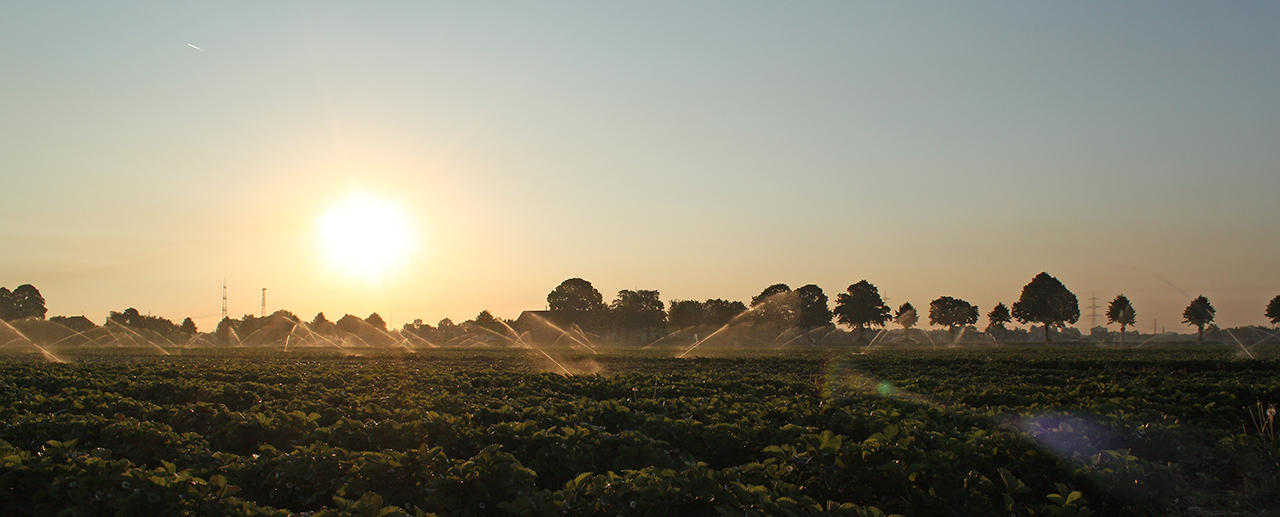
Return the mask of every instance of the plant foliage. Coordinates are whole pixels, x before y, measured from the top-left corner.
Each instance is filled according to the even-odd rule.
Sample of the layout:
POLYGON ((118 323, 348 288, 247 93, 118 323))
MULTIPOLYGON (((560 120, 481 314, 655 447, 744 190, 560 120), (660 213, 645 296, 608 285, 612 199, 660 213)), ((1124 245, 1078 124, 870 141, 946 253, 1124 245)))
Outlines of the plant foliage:
POLYGON ((557 376, 532 368, 534 351, 476 352, 444 350, 363 358, 318 355, 188 356, 150 361, 95 361, 78 364, 0 362, 0 513, 7 515, 542 515, 989 515, 1137 515, 1210 514, 1273 503, 1280 476, 1274 469, 1275 443, 1241 430, 1255 401, 1280 398, 1274 361, 1239 361, 1219 351, 1131 349, 1109 356, 1105 350, 1053 349, 894 354, 802 353, 763 357, 674 359, 633 355, 592 355, 607 375, 557 376))

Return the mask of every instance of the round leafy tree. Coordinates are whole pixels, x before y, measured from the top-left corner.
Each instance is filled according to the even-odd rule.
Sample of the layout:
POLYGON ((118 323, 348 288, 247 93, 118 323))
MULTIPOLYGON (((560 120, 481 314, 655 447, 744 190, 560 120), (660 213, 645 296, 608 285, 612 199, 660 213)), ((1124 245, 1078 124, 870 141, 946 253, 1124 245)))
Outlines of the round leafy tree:
POLYGON ((747 311, 747 306, 740 301, 729 301, 721 299, 708 299, 702 303, 703 314, 704 319, 703 323, 718 326, 728 324, 741 314, 747 311))
POLYGON ((1216 310, 1205 296, 1201 295, 1192 301, 1182 314, 1184 318, 1183 322, 1198 328, 1198 342, 1203 343, 1203 336, 1205 327, 1214 321, 1216 310))
POLYGON ((890 309, 883 301, 876 287, 865 280, 849 286, 846 293, 840 293, 837 297, 837 304, 834 312, 838 322, 859 329, 859 341, 865 340, 864 331, 867 326, 883 326, 890 318, 890 309))
POLYGON ((1280 295, 1278 295, 1269 302, 1265 311, 1265 315, 1271 322, 1274 325, 1280 324, 1280 295))
POLYGON ((810 284, 799 288, 795 291, 798 296, 799 314, 798 318, 800 326, 807 329, 812 329, 826 326, 831 324, 833 314, 828 305, 828 298, 820 287, 814 284, 810 284))
POLYGON ((955 330, 962 326, 977 323, 979 312, 977 307, 963 300, 946 296, 942 296, 930 303, 930 324, 948 327, 951 340, 955 341, 955 330))
POLYGON ((1035 277, 1023 289, 1019 300, 1012 305, 1012 316, 1021 323, 1037 322, 1045 325, 1045 343, 1051 342, 1049 330, 1050 326, 1060 326, 1078 321, 1080 314, 1077 297, 1066 288, 1060 281, 1044 272, 1035 277))
POLYGON ((696 300, 674 300, 669 303, 669 310, 667 316, 667 320, 670 325, 677 329, 682 329, 702 324, 705 317, 705 311, 703 303, 696 300))
POLYGON ((617 297, 609 306, 609 311, 615 328, 625 336, 631 336, 634 332, 643 336, 645 332, 666 325, 666 315, 659 291, 655 290, 624 290, 619 291, 617 297))
POLYGON ((798 324, 799 316, 799 303, 798 295, 786 284, 780 283, 769 286, 751 300, 751 306, 753 310, 750 320, 752 325, 776 330, 794 327, 798 324))
POLYGON ((35 287, 29 284, 25 284, 16 288, 11 292, 4 288, 0 288, 0 316, 7 320, 13 320, 31 317, 44 319, 47 312, 45 299, 35 287))
POLYGON ((234 320, 229 317, 224 317, 217 326, 215 332, 217 343, 224 345, 232 344, 233 340, 238 345, 239 340, 235 333, 236 320, 234 320))
POLYGON ((766 288, 758 295, 752 298, 750 305, 751 307, 755 307, 765 302, 769 299, 780 294, 790 293, 792 290, 786 283, 778 283, 770 286, 766 288))
POLYGON ((495 316, 488 310, 482 310, 473 321, 474 325, 491 333, 499 335, 505 335, 512 332, 506 324, 495 316))
POLYGON ((894 313, 894 322, 903 327, 903 341, 911 342, 909 334, 910 329, 918 322, 918 315, 916 309, 908 302, 901 305, 894 313))
POLYGON ((1110 303, 1106 312, 1106 316, 1109 323, 1117 323, 1121 325, 1121 334, 1120 341, 1123 345, 1125 331, 1127 326, 1136 324, 1136 311, 1126 296, 1120 294, 1110 303))
POLYGON ((575 324, 581 327, 593 327, 607 310, 601 294, 594 288, 590 282, 580 278, 571 278, 564 281, 547 295, 548 306, 552 319, 557 323, 563 325, 571 325, 575 324))

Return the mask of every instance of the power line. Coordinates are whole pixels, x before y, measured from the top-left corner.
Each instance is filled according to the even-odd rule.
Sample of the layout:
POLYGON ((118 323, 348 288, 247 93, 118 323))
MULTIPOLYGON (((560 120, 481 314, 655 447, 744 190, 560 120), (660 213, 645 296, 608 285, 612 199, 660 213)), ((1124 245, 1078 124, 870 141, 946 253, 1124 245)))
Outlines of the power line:
POLYGON ((1097 328, 1097 317, 1098 319, 1097 309, 1101 307, 1096 303, 1098 299, 1096 296, 1096 292, 1095 291, 1089 299, 1091 303, 1087 308, 1091 310, 1090 316, 1091 324, 1091 328, 1097 328))
POLYGON ((227 319, 228 314, 227 295, 227 287, 226 280, 224 277, 224 282, 222 296, 222 318, 223 320, 227 319))

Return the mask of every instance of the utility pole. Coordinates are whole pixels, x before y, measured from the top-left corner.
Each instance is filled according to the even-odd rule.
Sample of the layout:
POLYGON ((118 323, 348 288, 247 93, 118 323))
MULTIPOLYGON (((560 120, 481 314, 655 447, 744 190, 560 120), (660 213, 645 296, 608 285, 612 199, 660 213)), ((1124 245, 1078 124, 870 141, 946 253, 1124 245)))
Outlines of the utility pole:
POLYGON ((224 281, 222 296, 222 319, 226 320, 228 315, 227 298, 227 286, 225 276, 224 281))
POLYGON ((267 289, 264 287, 262 291, 261 317, 265 317, 266 303, 266 293, 267 289))
POLYGON ((1096 292, 1095 291, 1089 299, 1091 303, 1087 308, 1091 310, 1090 311, 1091 329, 1097 327, 1097 310, 1099 307, 1096 302, 1097 302, 1096 292))

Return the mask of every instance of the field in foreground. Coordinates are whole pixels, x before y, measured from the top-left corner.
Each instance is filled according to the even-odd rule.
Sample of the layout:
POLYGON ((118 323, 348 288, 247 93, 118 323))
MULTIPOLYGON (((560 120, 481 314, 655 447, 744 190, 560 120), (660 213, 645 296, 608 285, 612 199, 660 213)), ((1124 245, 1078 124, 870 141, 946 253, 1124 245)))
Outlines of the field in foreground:
POLYGON ((1230 349, 1181 347, 1156 349, 1035 348, 881 352, 862 355, 844 349, 681 359, 622 352, 560 358, 595 375, 562 376, 543 372, 538 354, 529 350, 388 352, 367 357, 223 350, 159 358, 122 354, 78 357, 78 364, 0 361, 0 513, 7 515, 111 515, 123 513, 214 515, 646 515, 1256 515, 1275 515, 1280 494, 1280 454, 1266 409, 1280 400, 1280 362, 1238 358, 1230 349))

